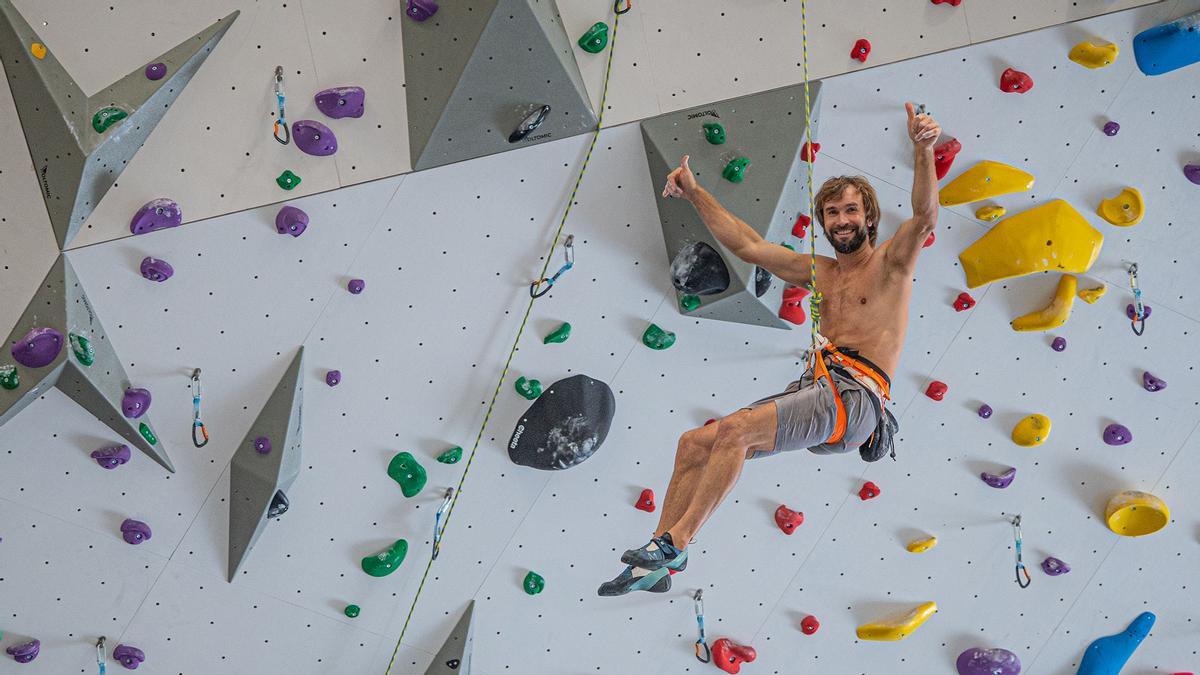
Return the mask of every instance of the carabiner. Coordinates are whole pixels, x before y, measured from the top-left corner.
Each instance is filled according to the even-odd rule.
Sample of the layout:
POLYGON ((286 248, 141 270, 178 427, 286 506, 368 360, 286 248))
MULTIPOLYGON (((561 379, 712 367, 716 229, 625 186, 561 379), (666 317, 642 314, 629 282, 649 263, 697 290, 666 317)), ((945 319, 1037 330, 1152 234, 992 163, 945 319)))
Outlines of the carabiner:
POLYGON ((621 15, 626 13, 632 9, 632 0, 624 0, 625 4, 625 8, 621 9, 622 0, 615 0, 614 5, 614 11, 617 15, 621 15))
POLYGON ((1128 271, 1131 289, 1134 295, 1134 316, 1131 320, 1131 328, 1135 335, 1139 336, 1143 335, 1146 317, 1144 306, 1141 299, 1142 293, 1138 285, 1137 277, 1138 263, 1134 262, 1130 262, 1128 266, 1128 271))
POLYGON ((191 382, 190 386, 193 400, 193 418, 192 437, 193 443, 196 448, 202 448, 208 443, 209 439, 208 433, 204 424, 201 420, 201 398, 202 394, 200 378, 200 369, 196 368, 191 377, 191 382), (197 431, 202 438, 202 441, 198 438, 197 431))
POLYGON ((1015 571, 1016 581, 1021 589, 1027 588, 1031 583, 1031 577, 1023 562, 1022 545, 1021 516, 1018 514, 1013 518, 1012 523, 1014 530, 1015 548, 1016 558, 1015 571), (1025 580, 1022 584, 1022 572, 1024 575, 1025 580))
POLYGON ((285 116, 285 97, 283 87, 283 75, 282 66, 276 66, 275 71, 275 75, 274 92, 277 99, 278 113, 278 117, 274 123, 273 133, 275 140, 282 144, 287 145, 290 141, 290 133, 285 116), (280 133, 282 128, 282 139, 280 133))
POLYGON ((709 663, 711 660, 711 652, 705 637, 704 621, 703 590, 698 588, 694 596, 694 607, 699 630, 699 637, 694 646, 696 658, 702 663, 709 663))
POLYGON ((445 525, 442 521, 443 516, 447 511, 452 501, 454 492, 454 488, 447 488, 441 505, 435 516, 435 525, 433 541, 432 559, 436 560, 440 551, 440 545, 445 525))
POLYGON ((98 640, 96 645, 97 655, 97 662, 100 675, 106 675, 107 654, 105 645, 106 643, 106 638, 102 635, 98 640))
POLYGON ((574 235, 568 235, 564 244, 564 248, 565 264, 549 279, 543 278, 531 283, 530 288, 530 294, 533 299, 539 298, 549 292, 554 284, 564 273, 572 268, 574 263, 574 252, 573 245, 574 235), (538 290, 542 283, 548 284, 544 289, 538 290))

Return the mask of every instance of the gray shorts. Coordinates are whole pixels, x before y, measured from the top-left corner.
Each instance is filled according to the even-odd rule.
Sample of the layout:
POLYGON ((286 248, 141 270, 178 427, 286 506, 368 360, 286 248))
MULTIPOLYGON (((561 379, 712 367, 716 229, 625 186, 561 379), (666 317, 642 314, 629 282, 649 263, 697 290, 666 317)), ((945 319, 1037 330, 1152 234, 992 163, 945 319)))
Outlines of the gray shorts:
POLYGON ((855 451, 872 436, 879 422, 879 408, 874 395, 853 379, 831 369, 829 374, 834 380, 846 410, 847 424, 843 438, 834 444, 823 443, 833 434, 836 424, 836 404, 828 383, 823 380, 814 385, 812 369, 807 370, 799 380, 793 382, 782 392, 759 400, 742 409, 750 409, 775 401, 778 423, 774 449, 767 451, 753 451, 747 459, 771 456, 781 452, 808 448, 814 454, 839 454, 855 451))

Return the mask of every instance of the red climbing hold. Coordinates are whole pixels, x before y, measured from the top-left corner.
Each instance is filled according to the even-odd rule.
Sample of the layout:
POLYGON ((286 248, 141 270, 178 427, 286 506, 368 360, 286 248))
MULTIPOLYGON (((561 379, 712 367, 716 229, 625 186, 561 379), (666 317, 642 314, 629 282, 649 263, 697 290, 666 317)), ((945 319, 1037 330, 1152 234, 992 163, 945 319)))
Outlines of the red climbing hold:
POLYGON ((711 651, 713 663, 725 672, 735 674, 740 672, 741 663, 753 662, 757 657, 757 653, 754 647, 739 645, 726 638, 720 638, 714 642, 711 651))
POLYGON ((802 213, 798 215, 791 231, 792 235, 798 238, 802 238, 806 236, 806 229, 811 225, 811 217, 802 213))
POLYGON ((782 303, 779 312, 779 317, 784 320, 797 325, 803 324, 806 320, 803 304, 808 291, 798 287, 787 287, 783 292, 782 303))
POLYGON ((931 232, 928 236, 926 240, 923 244, 923 248, 927 248, 931 246, 935 242, 936 236, 935 238, 935 233, 931 232))
POLYGON ((820 626, 818 619, 812 615, 807 615, 801 622, 801 630, 806 635, 811 635, 816 633, 820 626))
POLYGON ((941 4, 948 4, 955 7, 959 6, 963 0, 931 0, 932 4, 938 5, 941 4))
POLYGON ((780 528, 784 533, 789 535, 793 534, 796 528, 803 523, 804 516, 802 512, 793 511, 785 505, 780 505, 775 512, 775 521, 780 528))
POLYGON ((705 422, 703 426, 706 426, 713 423, 714 423, 718 421, 714 418, 710 418, 705 422))
POLYGON ((861 500, 868 500, 879 496, 881 491, 879 487, 871 481, 866 481, 857 493, 861 500))
POLYGON ((956 156, 962 148, 961 143, 956 139, 952 139, 938 145, 934 149, 936 176, 939 181, 947 175, 956 156))
POLYGON ((637 509, 649 512, 653 512, 656 510, 656 506, 652 489, 646 487, 642 492, 635 506, 637 509))
POLYGON ((934 380, 928 387, 925 393, 929 398, 937 401, 941 401, 948 389, 948 385, 940 381, 934 380))
POLYGON ((851 58, 859 61, 865 63, 871 50, 871 44, 866 38, 860 38, 855 43, 850 53, 851 58))
POLYGON ((976 302, 966 291, 959 294, 954 303, 954 307, 957 312, 965 311, 975 306, 976 302))
POLYGON ((816 157, 821 148, 821 144, 819 143, 806 142, 801 150, 801 159, 806 162, 810 161, 815 162, 816 157), (810 147, 811 149, 811 161, 810 159, 810 147))
POLYGON ((1001 75, 1000 86, 1001 90, 1010 93, 1024 93, 1032 89, 1034 84, 1032 78, 1026 73, 1011 68, 1007 68, 1001 75))

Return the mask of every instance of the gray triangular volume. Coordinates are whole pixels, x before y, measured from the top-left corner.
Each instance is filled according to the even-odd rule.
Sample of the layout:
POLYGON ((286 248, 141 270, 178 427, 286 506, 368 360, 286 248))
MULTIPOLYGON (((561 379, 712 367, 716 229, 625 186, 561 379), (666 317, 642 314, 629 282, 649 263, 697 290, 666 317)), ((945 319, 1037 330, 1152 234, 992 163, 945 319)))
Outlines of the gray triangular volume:
POLYGON ((77 84, 12 5, 11 0, 0 0, 0 55, 59 247, 65 248, 210 53, 239 13, 231 14, 149 63, 163 65, 151 72, 160 79, 152 80, 145 69, 138 69, 90 97, 85 97, 77 84))
POLYGON ((472 2, 442 3, 438 13, 424 22, 403 21, 403 39, 410 148, 413 168, 418 170, 584 133, 595 129, 597 121, 575 59, 573 43, 568 39, 552 0, 479 0, 472 2), (525 119, 545 105, 551 109, 539 127, 514 144, 507 139, 525 119))
POLYGON ((666 248, 678 295, 696 294, 702 304, 687 315, 755 325, 790 329, 792 325, 778 317, 785 283, 770 278, 726 249, 709 231, 693 207, 686 200, 661 197, 661 184, 685 153, 690 155, 689 164, 704 185, 725 207, 770 242, 785 243, 798 214, 806 211, 806 163, 800 156, 807 135, 815 138, 821 84, 810 82, 811 133, 806 135, 803 84, 670 113, 641 122, 641 126, 666 248), (750 163, 740 184, 725 179, 721 174, 731 160, 746 158, 750 163), (706 279, 696 285, 705 289, 697 293, 680 292, 680 277, 720 277, 719 284, 706 279), (713 144, 706 140, 704 124, 717 123, 724 128, 725 143, 713 144))
POLYGON ((300 472, 303 389, 303 346, 301 346, 290 365, 232 457, 230 472, 228 577, 231 582, 266 525, 271 504, 278 491, 288 492, 300 472))
POLYGON ((469 675, 473 636, 473 614, 474 600, 471 600, 466 610, 426 671, 424 675, 469 675))
POLYGON ((25 407, 50 389, 56 387, 123 438, 171 472, 174 468, 146 413, 135 419, 125 418, 122 407, 125 392, 131 385, 124 368, 91 305, 75 272, 61 253, 13 329, 0 354, 0 426, 16 416, 25 407))

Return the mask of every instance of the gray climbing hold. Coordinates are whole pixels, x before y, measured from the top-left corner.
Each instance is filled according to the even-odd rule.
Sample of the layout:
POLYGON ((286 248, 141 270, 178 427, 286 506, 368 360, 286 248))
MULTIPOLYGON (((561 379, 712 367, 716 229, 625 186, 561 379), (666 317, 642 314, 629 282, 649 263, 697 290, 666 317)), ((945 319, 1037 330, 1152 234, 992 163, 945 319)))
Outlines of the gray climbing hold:
POLYGON ((470 675, 470 669, 473 641, 473 616, 474 600, 470 600, 466 609, 425 672, 425 675, 470 675))
POLYGON ((611 388, 604 382, 579 374, 554 383, 535 401, 521 418, 508 443, 509 457, 514 463, 542 470, 560 470, 569 468, 586 460, 598 450, 607 436, 615 411, 615 400, 611 388))
POLYGON ((275 518, 287 512, 291 504, 282 490, 277 490, 268 509, 268 518, 275 518))

